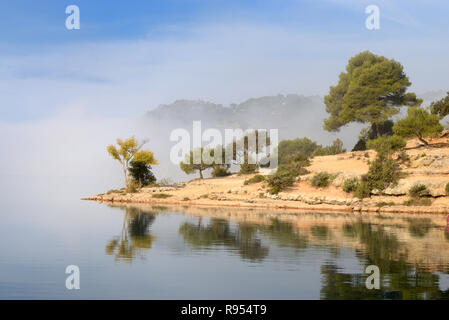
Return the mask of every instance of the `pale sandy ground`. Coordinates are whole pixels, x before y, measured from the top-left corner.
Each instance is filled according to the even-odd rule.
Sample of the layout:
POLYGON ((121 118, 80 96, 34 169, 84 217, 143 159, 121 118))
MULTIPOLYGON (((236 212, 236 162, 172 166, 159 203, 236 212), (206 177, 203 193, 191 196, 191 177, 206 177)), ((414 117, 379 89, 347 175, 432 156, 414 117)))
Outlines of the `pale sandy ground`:
POLYGON ((409 195, 385 196, 372 196, 362 201, 343 191, 341 185, 337 186, 333 184, 326 188, 316 188, 311 186, 309 179, 316 173, 325 171, 331 174, 341 174, 345 176, 359 176, 368 172, 369 162, 374 160, 376 153, 372 151, 349 152, 337 155, 316 157, 311 160, 311 165, 307 168, 311 173, 303 177, 291 187, 276 196, 268 195, 265 182, 245 186, 244 181, 254 175, 233 175, 225 178, 197 179, 176 187, 144 188, 138 193, 126 194, 113 193, 96 195, 84 199, 109 202, 128 202, 137 203, 170 204, 193 206, 236 207, 272 208, 327 211, 352 212, 382 212, 449 213, 449 197, 445 196, 444 186, 449 180, 449 147, 436 144, 448 143, 448 137, 432 140, 433 147, 416 147, 420 144, 414 139, 408 141, 407 148, 407 153, 412 159, 411 163, 401 165, 401 170, 408 174, 400 183, 405 184, 408 190, 409 186, 421 182, 438 184, 435 190, 439 192, 438 196, 432 198, 432 205, 423 207, 410 207, 401 205, 404 201, 409 199, 409 195), (392 206, 377 207, 377 204, 382 201, 396 203, 392 206), (154 198, 155 193, 163 193, 171 196, 164 199, 154 198), (437 161, 429 163, 436 157, 437 161))

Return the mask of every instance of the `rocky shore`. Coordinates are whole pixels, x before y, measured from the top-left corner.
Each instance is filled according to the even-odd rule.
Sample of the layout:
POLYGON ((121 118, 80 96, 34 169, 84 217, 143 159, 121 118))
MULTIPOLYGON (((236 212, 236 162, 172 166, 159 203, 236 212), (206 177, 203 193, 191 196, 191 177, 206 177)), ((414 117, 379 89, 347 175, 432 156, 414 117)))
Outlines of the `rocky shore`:
MULTIPOLYGON (((407 143, 406 157, 400 161, 400 168, 403 175, 398 184, 380 192, 374 190, 370 198, 358 199, 351 193, 343 192, 343 184, 348 179, 361 176, 368 171, 369 163, 375 159, 376 155, 375 151, 364 151, 350 152, 329 156, 314 157, 307 169, 310 173, 299 177, 293 186, 277 194, 270 194, 265 181, 250 184, 244 182, 255 175, 240 175, 236 174, 222 178, 199 179, 164 187, 146 187, 135 193, 127 193, 123 190, 112 190, 106 193, 91 196, 83 199, 104 202, 166 204, 190 206, 240 207, 251 208, 265 208, 349 212, 369 212, 428 213, 449 214, 449 198, 446 191, 446 186, 449 181, 449 147, 443 141, 439 141, 433 146, 419 146, 418 142, 412 140, 407 143), (411 198, 408 194, 411 187, 419 184, 426 186, 429 192, 427 206, 417 206, 409 203, 411 198), (326 172, 332 176, 332 180, 329 186, 325 188, 316 188, 311 185, 312 177, 321 172, 326 172)), ((259 174, 266 175, 271 172, 262 170, 259 174)))

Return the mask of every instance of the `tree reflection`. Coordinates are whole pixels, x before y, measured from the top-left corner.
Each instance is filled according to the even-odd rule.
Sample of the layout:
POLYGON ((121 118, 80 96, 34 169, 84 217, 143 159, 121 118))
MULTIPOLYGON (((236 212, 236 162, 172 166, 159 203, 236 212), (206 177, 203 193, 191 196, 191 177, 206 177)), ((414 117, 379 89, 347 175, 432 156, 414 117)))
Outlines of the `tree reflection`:
POLYGON ((120 236, 116 236, 107 243, 105 251, 109 255, 114 255, 116 260, 120 260, 130 262, 137 256, 143 256, 143 252, 151 248, 155 238, 154 236, 150 234, 150 227, 155 219, 155 213, 146 211, 145 213, 141 209, 134 207, 124 207, 125 213, 123 220, 122 229, 120 236))
POLYGON ((410 235, 416 238, 421 238, 427 235, 432 226, 430 219, 426 218, 420 218, 418 219, 414 218, 411 218, 407 219, 409 223, 409 227, 408 229, 410 233, 410 235))
POLYGON ((236 249, 242 258, 252 261, 262 261, 268 254, 268 248, 262 245, 260 240, 257 236, 257 229, 255 226, 248 224, 239 224, 235 231, 231 229, 228 221, 220 219, 211 219, 207 225, 202 225, 202 220, 200 217, 197 224, 189 223, 185 223, 180 226, 179 232, 183 237, 185 241, 191 245, 195 249, 210 249, 214 247, 222 245, 232 249, 236 249))
POLYGON ((378 290, 370 290, 366 288, 365 282, 367 275, 363 274, 350 274, 344 273, 333 263, 329 263, 321 267, 322 280, 321 299, 328 299, 442 299, 448 299, 449 290, 443 291, 439 289, 439 276, 424 270, 418 265, 407 263, 405 254, 401 254, 401 244, 395 236, 389 234, 380 226, 373 227, 371 223, 355 222, 350 228, 348 224, 342 226, 345 234, 352 237, 357 237, 365 246, 365 250, 357 250, 357 257, 366 265, 377 265, 381 271, 381 281, 385 286, 378 290))
POLYGON ((309 247, 309 242, 307 236, 300 234, 298 230, 294 229, 292 224, 288 222, 284 222, 277 219, 272 219, 272 223, 268 225, 260 225, 258 226, 262 233, 266 236, 271 240, 275 242, 281 247, 289 247, 297 249, 303 249, 309 247))

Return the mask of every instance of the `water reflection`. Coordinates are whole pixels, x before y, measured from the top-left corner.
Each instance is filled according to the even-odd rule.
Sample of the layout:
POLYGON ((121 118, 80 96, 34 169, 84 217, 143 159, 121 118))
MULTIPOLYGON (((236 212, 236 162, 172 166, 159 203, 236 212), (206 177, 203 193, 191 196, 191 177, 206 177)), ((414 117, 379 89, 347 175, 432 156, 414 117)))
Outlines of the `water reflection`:
MULTIPOLYGON (((354 215, 303 213, 298 214, 248 210, 214 209, 181 207, 165 208, 122 206, 125 212, 121 235, 110 240, 106 247, 107 254, 114 255, 117 260, 131 261, 136 256, 144 256, 156 239, 152 232, 156 215, 165 211, 170 215, 176 214, 180 217, 171 227, 177 230, 178 237, 190 250, 206 255, 210 253, 237 256, 243 261, 257 264, 263 267, 267 262, 276 263, 281 266, 292 262, 298 265, 302 263, 314 263, 321 274, 320 291, 320 299, 449 299, 449 290, 441 285, 440 276, 449 274, 449 238, 444 217, 439 216, 397 215, 384 216, 376 215, 354 215), (377 265, 381 273, 381 290, 370 290, 366 288, 365 282, 367 275, 363 271, 369 265, 377 265), (348 270, 346 266, 348 258, 358 262, 359 271, 348 270), (341 254, 342 250, 349 252, 351 256, 341 254)), ((309 274, 305 273, 296 276, 307 278, 309 274)), ((188 254, 180 251, 179 255, 188 254)))
POLYGON ((144 211, 140 208, 134 207, 124 207, 125 213, 120 236, 115 236, 107 243, 105 251, 107 255, 114 255, 115 259, 130 262, 137 256, 144 256, 146 250, 151 249, 152 245, 155 240, 154 236, 150 234, 150 227, 155 219, 155 212, 148 211, 144 211))
POLYGON ((235 230, 231 230, 229 221, 218 219, 211 219, 207 225, 202 225, 202 220, 200 217, 197 224, 189 223, 185 223, 180 226, 179 232, 183 237, 184 241, 188 243, 195 249, 207 249, 216 246, 223 246, 237 250, 242 258, 252 261, 262 261, 268 254, 269 249, 261 244, 261 240, 258 236, 256 227, 249 224, 239 224, 235 230))

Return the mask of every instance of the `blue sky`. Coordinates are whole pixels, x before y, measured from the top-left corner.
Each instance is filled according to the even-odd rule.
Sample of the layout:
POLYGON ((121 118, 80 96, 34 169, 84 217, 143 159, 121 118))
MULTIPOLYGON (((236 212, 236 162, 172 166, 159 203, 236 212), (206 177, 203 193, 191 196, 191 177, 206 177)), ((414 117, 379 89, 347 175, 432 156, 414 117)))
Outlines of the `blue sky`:
POLYGON ((421 92, 448 88, 449 61, 448 54, 449 5, 447 1, 427 0, 404 1, 400 0, 365 1, 361 0, 250 0, 186 0, 132 1, 82 0, 66 1, 17 1, 3 1, 0 6, 0 121, 11 123, 43 119, 74 108, 89 113, 112 116, 141 114, 161 103, 169 103, 179 98, 202 99, 224 104, 237 103, 251 97, 281 93, 325 94, 344 67, 349 57, 364 49, 399 60, 403 63, 416 91, 421 92), (366 29, 364 8, 370 4, 379 5, 381 15, 381 30, 371 31, 366 29), (81 14, 81 29, 69 31, 65 29, 66 5, 78 4, 81 14))

